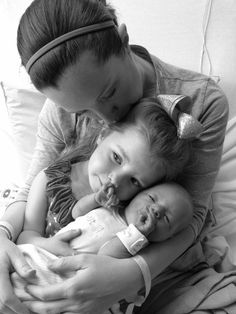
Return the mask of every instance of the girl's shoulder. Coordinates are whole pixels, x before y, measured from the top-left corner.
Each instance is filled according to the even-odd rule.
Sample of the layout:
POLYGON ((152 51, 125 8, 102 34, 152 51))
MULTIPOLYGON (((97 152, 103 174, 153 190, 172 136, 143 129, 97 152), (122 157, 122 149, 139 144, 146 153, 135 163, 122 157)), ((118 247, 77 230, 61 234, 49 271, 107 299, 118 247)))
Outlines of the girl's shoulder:
POLYGON ((51 179, 56 177, 60 178, 58 177, 70 176, 71 170, 71 161, 69 160, 63 160, 61 161, 56 161, 43 170, 43 171, 49 179, 51 179))

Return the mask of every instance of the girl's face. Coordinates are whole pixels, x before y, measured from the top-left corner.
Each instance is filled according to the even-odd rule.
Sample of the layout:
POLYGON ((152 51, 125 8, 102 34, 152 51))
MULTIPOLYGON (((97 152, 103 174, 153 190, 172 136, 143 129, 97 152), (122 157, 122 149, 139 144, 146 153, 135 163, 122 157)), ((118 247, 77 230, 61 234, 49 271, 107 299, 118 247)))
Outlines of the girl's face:
POLYGON ((129 200, 140 191, 162 179, 164 175, 164 170, 161 161, 155 160, 155 165, 150 157, 150 151, 149 146, 144 136, 140 132, 133 128, 128 128, 122 132, 117 131, 113 131, 102 140, 92 155, 88 163, 88 173, 90 185, 93 191, 95 192, 99 190, 103 184, 109 180, 114 184, 117 197, 121 200, 129 200))
POLYGON ((46 88, 42 91, 45 95, 59 106, 72 113, 86 110, 90 110, 96 113, 103 119, 109 122, 118 121, 127 114, 131 108, 143 95, 143 86, 142 77, 132 57, 127 52, 121 56, 112 56, 103 64, 99 65, 96 59, 91 52, 87 51, 81 55, 78 62, 67 69, 58 82, 58 88, 52 87, 46 88))

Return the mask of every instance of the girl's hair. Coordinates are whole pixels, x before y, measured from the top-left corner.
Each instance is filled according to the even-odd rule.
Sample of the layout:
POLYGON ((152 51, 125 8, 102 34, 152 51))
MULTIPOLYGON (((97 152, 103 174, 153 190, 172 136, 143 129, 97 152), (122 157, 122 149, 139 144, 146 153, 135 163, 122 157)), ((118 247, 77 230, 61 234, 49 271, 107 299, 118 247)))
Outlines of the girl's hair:
POLYGON ((144 135, 149 144, 151 156, 154 165, 161 160, 164 168, 165 176, 162 181, 175 179, 183 170, 190 158, 191 144, 189 140, 179 138, 177 134, 177 128, 174 122, 156 99, 145 98, 138 103, 130 112, 123 121, 117 123, 110 127, 111 130, 114 129, 122 131, 129 127, 134 127, 144 135))
MULTIPOLYGON (((31 5, 27 8, 20 21, 17 34, 17 45, 23 66, 25 66, 31 56, 35 53, 42 47, 56 38, 75 29, 89 25, 111 20, 117 25, 117 20, 114 9, 109 5, 106 4, 106 0, 34 0, 31 5)), ((112 27, 107 29, 79 36, 62 43, 48 52, 35 62, 30 71, 31 80, 37 89, 41 90, 48 87, 57 87, 58 81, 65 69, 76 62, 84 51, 88 50, 92 51, 97 58, 97 63, 103 63, 112 55, 119 55, 123 53, 124 49, 123 45, 116 27, 112 27)))
POLYGON ((155 166, 155 162, 162 162, 165 174, 163 181, 175 179, 183 170, 190 158, 191 144, 189 140, 181 139, 177 136, 177 128, 173 121, 157 101, 152 99, 144 99, 134 106, 124 119, 105 128, 97 125, 97 127, 92 129, 92 132, 87 132, 85 137, 83 137, 77 145, 77 148, 72 148, 65 154, 63 154, 63 160, 69 159, 73 161, 77 161, 88 160, 95 149, 97 145, 97 140, 99 136, 105 137, 113 131, 117 131, 122 133, 129 128, 136 128, 146 139, 150 148, 150 156, 155 166))

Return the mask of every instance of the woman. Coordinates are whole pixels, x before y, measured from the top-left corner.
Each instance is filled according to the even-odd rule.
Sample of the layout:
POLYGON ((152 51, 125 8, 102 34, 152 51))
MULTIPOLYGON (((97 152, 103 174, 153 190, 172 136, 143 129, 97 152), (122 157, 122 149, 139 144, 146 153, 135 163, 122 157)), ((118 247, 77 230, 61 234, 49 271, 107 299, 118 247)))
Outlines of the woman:
MULTIPOLYGON (((171 66, 152 56, 141 46, 129 46, 129 40, 125 25, 118 26, 114 10, 103 1, 81 0, 35 0, 22 18, 18 32, 18 47, 23 64, 26 68, 34 85, 49 98, 44 107, 39 120, 38 141, 27 182, 28 186, 37 173, 43 168, 76 138, 82 137, 87 127, 91 128, 102 119, 112 121, 121 119, 141 97, 156 97, 160 94, 183 94, 192 98, 192 103, 181 102, 178 106, 184 105, 184 109, 202 123, 204 129, 199 138, 193 141, 193 157, 190 165, 177 180, 190 192, 194 202, 194 218, 190 227, 163 245, 155 244, 149 247, 141 254, 149 266, 152 278, 157 276, 196 241, 204 225, 208 210, 208 199, 219 168, 228 113, 228 106, 226 98, 218 86, 210 78, 203 75, 171 66), (85 115, 86 109, 97 114, 97 118, 85 115)), ((118 300, 123 299, 134 286, 138 291, 143 285, 143 277, 137 264, 131 259, 118 260, 110 257, 90 255, 81 255, 61 259, 51 267, 58 271, 77 271, 76 276, 64 283, 42 289, 34 286, 28 286, 29 292, 45 302, 27 303, 27 307, 37 313, 49 312, 54 313, 100 313, 118 300)), ((15 245, 7 240, 4 231, 0 230, 2 239, 0 284, 1 312, 8 313, 28 313, 25 307, 13 296, 8 274, 12 267, 24 277, 31 273, 15 245)), ((15 213, 23 217, 26 195, 20 194, 17 202, 11 205, 3 218, 13 224, 15 236, 21 231, 14 227, 15 213)))

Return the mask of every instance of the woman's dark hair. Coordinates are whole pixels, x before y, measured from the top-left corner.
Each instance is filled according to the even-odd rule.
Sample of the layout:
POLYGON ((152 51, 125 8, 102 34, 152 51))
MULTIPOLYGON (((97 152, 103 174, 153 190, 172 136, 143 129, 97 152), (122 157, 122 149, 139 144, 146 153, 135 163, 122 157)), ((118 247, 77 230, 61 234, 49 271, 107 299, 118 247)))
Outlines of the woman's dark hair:
MULTIPOLYGON (((114 9, 104 1, 94 0, 34 0, 31 5, 27 8, 20 21, 17 34, 17 45, 23 66, 25 66, 32 55, 45 45, 61 35, 84 26, 90 25, 109 20, 113 20, 117 26, 117 20, 114 9)), ((120 38, 116 27, 112 27, 104 30, 97 31, 81 36, 79 36, 62 43, 45 54, 36 61, 30 70, 30 74, 31 80, 37 89, 41 90, 47 87, 57 87, 57 83, 60 77, 67 67, 78 61, 82 53, 87 50, 92 51, 97 58, 97 63, 103 63, 112 55, 119 55, 124 51, 122 42, 120 38)))
POLYGON ((97 140, 99 136, 105 137, 113 131, 117 131, 122 133, 129 128, 136 128, 146 139, 150 148, 150 156, 155 166, 155 162, 161 162, 165 171, 165 176, 161 181, 167 181, 175 179, 183 170, 189 160, 191 153, 191 141, 184 139, 180 139, 177 135, 177 128, 173 121, 157 101, 150 99, 143 99, 135 106, 131 110, 126 117, 122 120, 106 127, 105 128, 98 124, 95 128, 90 129, 74 148, 70 148, 66 153, 63 153, 63 160, 69 159, 73 161, 77 161, 88 160, 95 149, 97 145, 97 140))

